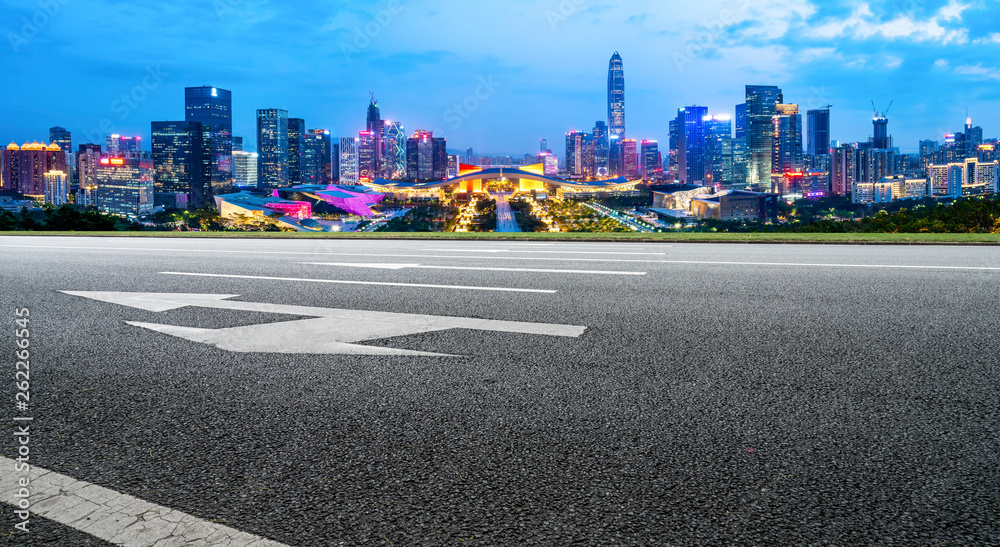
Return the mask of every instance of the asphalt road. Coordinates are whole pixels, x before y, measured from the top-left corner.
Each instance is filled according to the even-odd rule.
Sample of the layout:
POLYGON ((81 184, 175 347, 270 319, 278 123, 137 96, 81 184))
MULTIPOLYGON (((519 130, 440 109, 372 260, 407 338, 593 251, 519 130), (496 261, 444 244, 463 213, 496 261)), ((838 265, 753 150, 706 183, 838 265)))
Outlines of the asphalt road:
MULTIPOLYGON (((31 459, 44 469, 285 545, 441 546, 451 545, 1000 545, 1000 248, 928 247, 388 241, 256 241, 0 237, 0 271, 4 402, 13 399, 14 307, 31 310, 31 459), (296 347, 328 347, 286 328, 276 344, 294 353, 240 353, 130 323, 218 329, 303 320, 294 309, 235 304, 233 310, 191 306, 157 312, 59 291, 240 295, 227 301, 587 327, 581 336, 453 329, 361 341, 359 345, 454 356, 295 354, 296 347)), ((12 506, 0 504, 0 537, 9 545, 111 545, 54 520, 33 518, 31 534, 15 533, 12 506)), ((4 431, 0 456, 15 458, 16 442, 4 431)), ((0 418, 9 429, 16 409, 4 403, 0 418)), ((344 327, 352 332, 374 327, 362 320, 344 327)), ((154 308, 156 297, 139 297, 132 302, 154 308)), ((263 334, 240 343, 273 343, 263 334)))

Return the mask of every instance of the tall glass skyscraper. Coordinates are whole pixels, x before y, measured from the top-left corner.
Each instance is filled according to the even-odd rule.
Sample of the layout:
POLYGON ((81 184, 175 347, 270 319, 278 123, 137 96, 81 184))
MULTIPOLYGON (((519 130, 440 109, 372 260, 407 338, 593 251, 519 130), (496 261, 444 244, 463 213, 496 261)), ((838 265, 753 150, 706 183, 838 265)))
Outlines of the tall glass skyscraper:
POLYGON ((323 156, 325 147, 322 134, 316 134, 308 132, 303 135, 302 141, 299 184, 304 184, 311 185, 322 184, 323 178, 323 156))
POLYGON ((586 134, 580 131, 571 131, 566 134, 566 167, 569 174, 575 176, 581 176, 584 174, 585 162, 584 158, 586 134))
MULTIPOLYGON (((380 111, 377 100, 372 92, 371 102, 368 108, 366 130, 370 135, 373 149, 370 158, 365 154, 360 155, 362 164, 361 163, 362 178, 364 178, 366 172, 371 173, 370 181, 382 176, 383 132, 385 129, 381 119, 380 111)), ((362 143, 362 148, 366 147, 366 143, 362 143)))
POLYGON ((355 185, 359 183, 359 168, 358 147, 359 139, 356 137, 342 137, 339 143, 339 180, 340 184, 349 185, 355 185))
POLYGON ((387 120, 384 122, 385 128, 383 136, 383 146, 384 150, 383 163, 383 177, 392 180, 401 180, 406 178, 406 139, 404 127, 401 122, 391 122, 387 120))
POLYGON ((335 153, 330 130, 324 129, 311 129, 308 133, 318 136, 322 141, 322 160, 321 175, 319 184, 332 184, 339 174, 334 171, 335 157, 335 153))
POLYGON ((777 104, 776 113, 772 119, 773 129, 773 150, 772 167, 773 173, 781 174, 792 172, 801 172, 803 168, 802 119, 797 104, 777 104))
POLYGON ((616 136, 620 139, 625 138, 625 84, 623 62, 619 53, 615 52, 610 61, 608 83, 608 122, 609 136, 616 136))
POLYGON ((757 189, 770 189, 771 183, 773 148, 773 118, 777 111, 777 105, 784 103, 781 89, 775 86, 761 86, 747 85, 746 90, 746 127, 749 155, 748 175, 750 185, 757 189))
POLYGON ((203 141, 203 128, 199 122, 164 121, 151 123, 151 141, 154 169, 154 187, 156 192, 164 193, 187 194, 190 207, 198 208, 210 205, 211 190, 210 183, 205 176, 204 161, 205 149, 203 141))
POLYGON ((643 179, 649 181, 658 179, 662 177, 662 159, 658 147, 658 141, 654 140, 643 140, 641 143, 641 175, 643 179))
POLYGON ((232 152, 232 93, 228 90, 209 86, 185 88, 185 120, 189 122, 198 122, 202 125, 204 146, 209 150, 206 159, 206 175, 213 189, 220 189, 231 185, 233 177, 232 152))
POLYGON ((359 132, 358 143, 358 161, 359 175, 360 179, 367 181, 373 181, 379 177, 377 155, 377 150, 375 138, 375 134, 369 131, 359 132))
POLYGON ((807 112, 808 136, 808 155, 813 156, 830 154, 831 148, 830 119, 830 107, 820 109, 812 109, 807 112))
POLYGON ((258 187, 262 189, 287 187, 289 183, 288 148, 288 111, 279 109, 262 109, 257 111, 258 172, 258 187))
POLYGON ((705 183, 707 179, 706 175, 711 173, 710 165, 707 161, 706 144, 707 140, 706 131, 706 118, 710 120, 707 107, 699 106, 689 106, 678 110, 678 114, 676 119, 678 176, 679 180, 686 184, 705 183))
POLYGON ((288 162, 289 184, 303 184, 302 166, 305 140, 306 130, 306 125, 304 119, 296 118, 288 118, 288 162))
POLYGON ((609 167, 609 141, 608 128, 605 122, 601 121, 597 121, 592 133, 593 151, 594 176, 599 179, 607 178, 610 172, 609 167))

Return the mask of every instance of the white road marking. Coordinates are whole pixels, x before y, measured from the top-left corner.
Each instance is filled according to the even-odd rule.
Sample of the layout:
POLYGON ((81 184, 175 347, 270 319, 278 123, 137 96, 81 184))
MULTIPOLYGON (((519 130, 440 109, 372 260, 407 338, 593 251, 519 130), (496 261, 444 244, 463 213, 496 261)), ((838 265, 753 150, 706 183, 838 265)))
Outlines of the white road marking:
MULTIPOLYGON (((171 547, 185 545, 205 545, 229 547, 288 547, 286 545, 202 519, 99 486, 32 465, 28 475, 30 482, 30 514, 48 519, 108 542, 127 547, 171 547)), ((0 466, 5 470, 0 475, 0 500, 17 508, 20 476, 12 471, 18 462, 0 456, 0 466)))
POLYGON ((638 272, 595 270, 570 270, 548 269, 510 268, 484 267, 440 266, 413 264, 395 264, 373 263, 368 264, 354 263, 333 263, 311 262, 303 262, 299 264, 342 267, 386 269, 391 270, 414 269, 455 270, 516 272, 537 273, 578 274, 613 275, 644 276, 647 272, 638 272))
POLYGON ((403 287, 418 288, 431 288, 440 289, 509 292, 545 294, 556 294, 558 290, 548 290, 494 287, 443 285, 404 283, 363 281, 331 280, 323 279, 297 278, 219 274, 176 272, 159 272, 164 275, 219 278, 280 281, 289 282, 307 282, 316 283, 403 287))
POLYGON ((228 300, 235 295, 93 292, 61 291, 68 295, 156 312, 162 312, 191 306, 205 308, 302 316, 307 319, 220 329, 208 329, 135 322, 127 324, 195 342, 211 345, 227 351, 256 353, 420 356, 453 357, 448 355, 392 348, 358 345, 363 342, 422 333, 461 329, 566 337, 581 337, 587 329, 582 326, 490 320, 485 319, 366 311, 235 301, 228 300))
POLYGON ((828 263, 791 263, 757 262, 711 261, 662 261, 659 263, 670 264, 713 265, 737 265, 760 266, 805 267, 861 268, 890 269, 917 269, 940 270, 966 270, 989 271, 1000 271, 1000 267, 945 266, 919 265, 895 265, 873 264, 850 264, 828 263))

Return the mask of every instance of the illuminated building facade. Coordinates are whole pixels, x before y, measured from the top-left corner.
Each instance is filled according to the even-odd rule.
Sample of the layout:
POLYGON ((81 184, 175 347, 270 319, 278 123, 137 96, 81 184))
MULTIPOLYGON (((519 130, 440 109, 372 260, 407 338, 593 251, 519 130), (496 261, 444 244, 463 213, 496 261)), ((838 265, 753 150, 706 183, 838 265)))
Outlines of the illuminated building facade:
POLYGON ((732 117, 728 115, 706 115, 704 119, 705 131, 705 183, 715 185, 724 184, 726 179, 723 172, 727 160, 731 160, 731 156, 723 148, 723 141, 731 141, 733 132, 732 117))
POLYGON ((706 128, 706 119, 710 119, 707 107, 699 106, 690 106, 678 109, 678 114, 675 120, 678 174, 679 180, 686 184, 700 184, 711 178, 711 166, 707 164, 706 145, 707 141, 706 128))
POLYGON ((802 118, 797 104, 777 104, 776 113, 772 118, 773 130, 772 147, 773 145, 772 173, 782 174, 788 172, 799 172, 803 171, 802 118))
POLYGON ((625 115, 625 81, 622 57, 616 51, 612 57, 609 64, 608 89, 608 126, 609 136, 615 136, 622 140, 626 135, 625 115))
POLYGON ((185 121, 201 123, 203 133, 203 144, 207 150, 204 156, 206 185, 215 190, 231 186, 233 177, 232 154, 233 150, 232 119, 232 91, 209 86, 185 88, 185 121))
POLYGON ((100 145, 94 144, 80 144, 76 156, 76 166, 78 178, 78 189, 76 199, 76 204, 82 206, 95 206, 97 197, 97 168, 102 155, 102 149, 100 145))
POLYGON ((853 190, 854 185, 857 180, 857 155, 855 147, 848 145, 843 145, 832 150, 831 169, 831 186, 830 191, 832 195, 845 196, 849 195, 853 190))
POLYGON ((324 153, 327 148, 322 134, 308 132, 303 135, 300 167, 300 179, 303 184, 307 184, 314 185, 323 183, 324 169, 324 153))
POLYGON ((773 118, 777 111, 777 104, 784 104, 782 90, 775 86, 762 86, 748 85, 746 89, 746 130, 746 137, 748 141, 748 166, 749 184, 754 188, 758 189, 770 187, 771 183, 773 152, 773 118))
POLYGON ((152 213, 154 206, 154 170, 152 157, 146 153, 139 152, 116 156, 106 155, 100 159, 97 168, 97 209, 103 213, 135 219, 152 213))
POLYGON ((69 182, 68 173, 61 171, 50 171, 44 174, 45 186, 45 203, 59 207, 68 203, 69 189, 69 182))
POLYGON ((288 111, 279 109, 262 109, 257 111, 258 172, 258 187, 263 189, 284 187, 289 185, 288 146, 288 111))
POLYGON ((608 168, 610 177, 624 176, 624 171, 622 141, 620 137, 616 135, 609 135, 609 157, 608 168))
POLYGON ((258 154, 241 151, 233 151, 234 185, 240 188, 254 189, 258 188, 258 154))
MULTIPOLYGON (((369 160, 364 152, 360 155, 362 178, 365 178, 365 173, 370 173, 368 180, 373 180, 383 175, 383 151, 384 153, 383 134, 385 128, 381 118, 380 109, 376 100, 373 92, 371 97, 371 101, 367 113, 367 123, 366 130, 370 135, 372 143, 372 152, 369 160)), ((366 150, 367 145, 364 142, 364 137, 362 137, 362 150, 366 150)))
POLYGON ((662 178, 663 171, 662 166, 662 158, 659 151, 658 141, 654 140, 643 140, 641 143, 641 178, 648 181, 662 178))
POLYGON ((566 133, 566 169, 570 176, 584 176, 587 134, 583 132, 574 130, 566 133))
POLYGON ((349 185, 355 185, 359 183, 358 138, 354 137, 342 137, 339 142, 339 149, 338 154, 339 162, 339 180, 340 184, 349 185))
POLYGON ((605 178, 609 176, 609 136, 608 127, 606 123, 602 121, 597 121, 592 133, 593 163, 594 176, 597 178, 605 178))
POLYGON ((383 156, 383 178, 394 180, 401 180, 405 178, 407 166, 406 161, 406 139, 404 125, 400 122, 384 121, 385 129, 383 135, 383 144, 385 152, 383 156))
POLYGON ((825 155, 830 154, 831 147, 830 116, 830 107, 825 108, 808 110, 807 114, 807 132, 808 138, 807 153, 811 156, 825 155))
POLYGON ((38 142, 26 143, 20 147, 12 143, 3 151, 2 164, 2 191, 18 193, 41 200, 45 195, 45 174, 51 171, 58 171, 67 172, 66 156, 58 145, 54 143, 47 146, 38 142))
POLYGON ((151 139, 152 155, 155 169, 154 178, 155 191, 161 193, 184 194, 188 196, 188 203, 196 208, 203 207, 210 204, 211 187, 206 175, 205 155, 207 150, 203 140, 204 134, 202 125, 198 122, 165 121, 151 123, 151 139))
POLYGON ((418 130, 407 141, 407 178, 414 180, 444 180, 447 175, 447 163, 446 142, 445 138, 434 138, 433 132, 418 130))
POLYGON ((107 136, 107 140, 106 153, 114 155, 132 153, 138 153, 141 149, 141 137, 127 137, 116 134, 107 136))
POLYGON ((302 167, 304 148, 305 144, 306 126, 304 119, 298 118, 288 118, 288 178, 289 184, 302 184, 302 167))
POLYGON ((624 139, 622 142, 622 148, 624 175, 628 180, 636 180, 640 179, 640 174, 638 150, 638 143, 636 139, 624 139))
POLYGON ((73 157, 72 138, 71 132, 59 126, 49 128, 49 142, 57 144, 63 152, 66 157, 67 172, 69 175, 70 186, 77 182, 75 179, 75 171, 76 165, 73 157))
POLYGON ((379 177, 375 134, 368 131, 359 132, 358 144, 359 178, 364 181, 372 181, 379 177))

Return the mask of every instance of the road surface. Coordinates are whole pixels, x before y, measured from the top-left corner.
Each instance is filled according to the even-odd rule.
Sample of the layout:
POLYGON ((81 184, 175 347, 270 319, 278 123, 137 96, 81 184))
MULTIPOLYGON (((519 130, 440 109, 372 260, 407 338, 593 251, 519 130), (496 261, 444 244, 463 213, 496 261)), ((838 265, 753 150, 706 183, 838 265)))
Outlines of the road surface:
POLYGON ((497 203, 496 207, 497 219, 497 227, 495 232, 502 232, 509 233, 522 231, 517 222, 508 200, 510 194, 500 193, 495 194, 497 203))
POLYGON ((222 240, 0 237, 3 290, 4 401, 14 401, 14 309, 30 308, 31 374, 29 411, 4 404, 0 484, 0 536, 10 545, 820 545, 994 545, 1000 542, 1000 351, 1000 248, 943 247, 392 241, 222 240), (29 416, 33 495, 30 535, 15 531, 17 439, 12 434, 17 416, 29 416))

